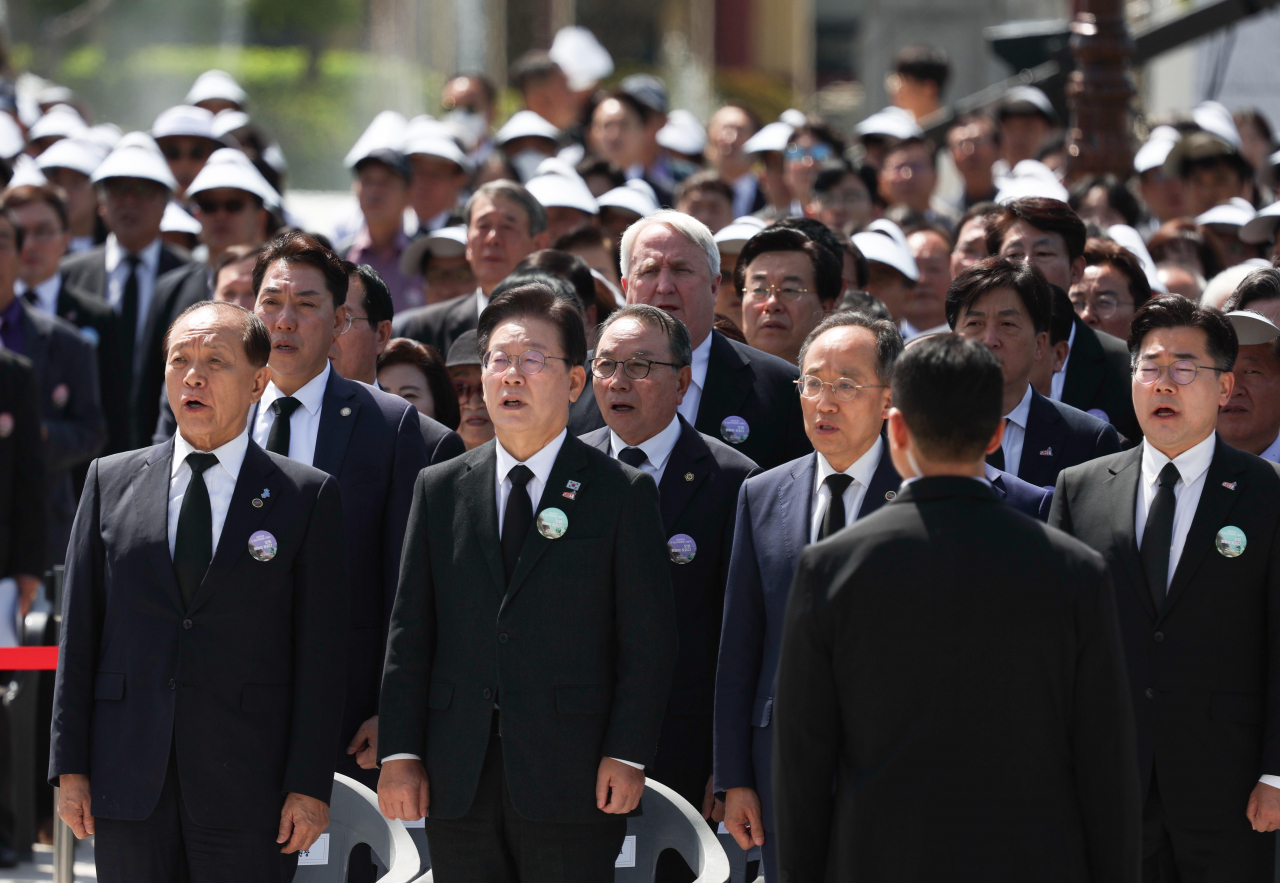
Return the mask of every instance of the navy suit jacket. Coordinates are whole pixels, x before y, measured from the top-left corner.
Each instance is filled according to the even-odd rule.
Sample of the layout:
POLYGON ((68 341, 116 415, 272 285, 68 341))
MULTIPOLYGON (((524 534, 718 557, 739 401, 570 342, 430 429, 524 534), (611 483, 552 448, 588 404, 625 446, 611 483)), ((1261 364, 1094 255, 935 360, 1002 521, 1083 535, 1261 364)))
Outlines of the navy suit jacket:
POLYGON ((168 539, 168 508, 173 442, 103 458, 91 463, 74 526, 66 568, 59 656, 53 703, 49 779, 54 785, 63 773, 90 776, 93 815, 125 820, 146 820, 159 799, 176 738, 177 771, 188 811, 201 826, 251 829, 276 823, 285 794, 293 791, 328 802, 333 780, 333 748, 341 717, 348 610, 347 554, 341 539, 344 518, 334 479, 315 469, 265 452, 250 440, 211 565, 190 605, 184 603, 175 575, 168 539), (248 540, 259 529, 274 534, 279 551, 266 563, 249 555, 248 540))
POLYGON ((1112 425, 1069 405, 1048 399, 1033 389, 1018 474, 1023 481, 1041 487, 1055 487, 1059 471, 1121 450, 1119 434, 1112 425))

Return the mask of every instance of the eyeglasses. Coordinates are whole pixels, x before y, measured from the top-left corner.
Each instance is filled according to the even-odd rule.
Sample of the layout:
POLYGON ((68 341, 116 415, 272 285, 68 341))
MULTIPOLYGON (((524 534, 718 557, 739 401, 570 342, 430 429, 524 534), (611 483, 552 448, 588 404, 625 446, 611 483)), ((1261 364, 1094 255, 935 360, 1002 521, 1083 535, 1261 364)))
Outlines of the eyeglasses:
POLYGON ((168 161, 178 161, 185 158, 194 161, 206 160, 212 151, 211 147, 202 143, 193 145, 185 153, 178 144, 170 143, 161 145, 162 152, 168 161))
MULTIPOLYGON (((568 360, 560 357, 547 356, 537 351, 529 350, 519 355, 516 361, 519 372, 528 375, 535 375, 544 369, 546 360, 553 359, 568 363, 568 360)), ((485 353, 482 363, 484 368, 494 374, 505 374, 512 365, 512 357, 501 351, 485 353)))
POLYGON ((647 378, 653 365, 662 365, 670 367, 678 371, 682 366, 677 364, 637 358, 618 360, 603 357, 592 360, 592 372, 595 377, 603 380, 612 377, 615 373, 618 366, 622 365, 627 377, 637 380, 647 378))
POLYGON ((865 192, 853 192, 841 193, 829 191, 828 192, 816 194, 816 198, 822 206, 832 208, 840 207, 852 209, 870 203, 870 198, 865 192))
POLYGON ((904 178, 911 178, 925 173, 928 167, 923 163, 918 163, 909 162, 898 164, 885 166, 884 171, 887 175, 904 178))
MULTIPOLYGON (((1169 375, 1173 382, 1181 386, 1185 386, 1194 382, 1198 374, 1198 370, 1208 370, 1216 372, 1220 369, 1210 366, 1199 366, 1190 361, 1184 360, 1179 360, 1168 366, 1169 375)), ((1165 368, 1150 360, 1143 360, 1138 362, 1134 370, 1133 375, 1138 382, 1144 385, 1152 385, 1158 381, 1165 368)))
POLYGON ((785 150, 785 157, 788 162, 800 162, 806 159, 811 159, 816 163, 821 163, 831 158, 833 151, 830 145, 823 143, 818 143, 806 148, 794 143, 790 143, 785 150))
POLYGON ((745 291, 743 298, 761 301, 767 300, 772 293, 780 302, 795 302, 804 294, 808 293, 810 289, 795 287, 794 285, 778 286, 757 283, 745 291))
POLYGON ((221 211, 225 211, 230 214, 240 214, 249 202, 243 198, 231 198, 223 200, 205 199, 196 198, 195 203, 202 215, 211 215, 221 211))
POLYGON ((464 402, 470 399, 473 393, 479 391, 479 387, 474 387, 466 381, 454 380, 453 387, 459 401, 464 402))
POLYGON ((118 198, 131 197, 151 198, 167 194, 167 188, 159 183, 147 179, 124 177, 112 177, 102 183, 109 196, 118 198))
POLYGON ((1081 315, 1090 310, 1101 319, 1111 318, 1119 308, 1120 304, 1118 299, 1109 295, 1100 295, 1091 303, 1083 298, 1071 300, 1076 314, 1081 315))
POLYGON ((812 399, 820 397, 824 387, 829 387, 833 395, 838 401, 849 402, 855 399, 859 390, 864 388, 885 389, 887 385, 859 385, 849 378, 839 378, 833 383, 823 381, 814 375, 804 375, 799 380, 793 381, 797 386, 800 394, 803 398, 812 399))
POLYGON ((368 317, 364 317, 348 315, 346 327, 339 334, 339 336, 343 335, 350 331, 356 321, 363 321, 368 322, 372 330, 372 322, 368 317))

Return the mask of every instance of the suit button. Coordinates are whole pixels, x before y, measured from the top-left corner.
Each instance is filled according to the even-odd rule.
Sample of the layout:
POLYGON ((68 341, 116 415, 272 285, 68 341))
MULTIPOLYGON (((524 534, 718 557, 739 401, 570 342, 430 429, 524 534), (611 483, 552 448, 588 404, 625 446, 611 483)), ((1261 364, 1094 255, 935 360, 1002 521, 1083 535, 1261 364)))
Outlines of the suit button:
POLYGON ((504 644, 508 642, 508 636, 505 632, 498 635, 498 642, 504 644))
POLYGON ((168 687, 172 690, 176 689, 176 685, 175 680, 171 679, 168 682, 168 687))
POLYGON ((193 626, 193 622, 189 619, 185 619, 182 623, 183 629, 191 629, 193 626))
POLYGON ((1151 688, 1146 688, 1145 693, 1146 698, 1150 699, 1154 699, 1155 691, 1151 688))
POLYGON ((490 688, 485 688, 483 692, 483 697, 486 701, 492 699, 492 692, 490 688))
POLYGON ((1163 641, 1165 637, 1163 632, 1157 631, 1154 635, 1154 640, 1158 643, 1163 641))

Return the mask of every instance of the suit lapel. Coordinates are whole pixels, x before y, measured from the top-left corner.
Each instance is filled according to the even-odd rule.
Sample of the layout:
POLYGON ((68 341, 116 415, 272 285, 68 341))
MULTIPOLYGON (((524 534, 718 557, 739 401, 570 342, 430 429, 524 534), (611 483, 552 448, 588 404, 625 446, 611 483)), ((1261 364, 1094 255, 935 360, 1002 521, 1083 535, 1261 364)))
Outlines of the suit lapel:
POLYGON ((1043 484, 1034 478, 1038 478, 1047 466, 1052 467, 1058 462, 1063 450, 1061 416, 1047 399, 1033 390, 1017 475, 1032 484, 1043 484))
MULTIPOLYGON (((42 380, 49 375, 48 354, 48 340, 41 332, 30 313, 31 308, 24 304, 21 308, 21 321, 23 332, 23 339, 24 355, 31 360, 34 373, 38 379, 42 380)), ((43 410, 44 401, 41 405, 43 410)))
POLYGON ((1247 470, 1245 458, 1218 438, 1215 444, 1215 452, 1207 473, 1197 508, 1185 540, 1177 568, 1174 573, 1161 619, 1166 616, 1187 589, 1194 574, 1205 556, 1214 544, 1216 535, 1242 491, 1236 478, 1247 470))
POLYGON ((713 330, 706 378, 695 424, 696 430, 717 438, 721 437, 721 424, 726 417, 737 415, 753 388, 755 376, 750 364, 741 357, 722 334, 713 330), (715 395, 706 395, 709 389, 715 390, 715 395))
POLYGON ((778 489, 777 508, 779 523, 782 527, 783 540, 787 547, 788 559, 797 562, 802 549, 809 544, 810 530, 810 519, 817 454, 813 453, 793 463, 791 471, 791 484, 782 483, 778 489))
POLYGON ((458 480, 457 494, 460 499, 477 501, 478 514, 474 512, 467 524, 475 533, 489 570, 494 590, 500 595, 504 593, 507 584, 501 550, 501 544, 498 527, 496 496, 496 442, 491 441, 479 449, 481 456, 458 480))
POLYGON ((236 483, 215 554, 191 605, 193 611, 205 603, 241 556, 247 552, 249 537, 260 528, 279 495, 277 488, 273 488, 271 474, 277 469, 267 454, 250 440, 236 483), (263 505, 255 508, 251 501, 255 498, 261 499, 263 505), (272 492, 263 499, 262 494, 264 489, 272 492))
POLYGON ((1103 485, 1108 500, 1107 513, 1112 522, 1110 531, 1117 551, 1122 559, 1127 583, 1138 596, 1140 602, 1155 621, 1157 614, 1149 589, 1145 571, 1142 565, 1136 538, 1135 517, 1141 473, 1142 446, 1137 446, 1109 467, 1111 476, 1103 485))
POLYGON ((168 540, 168 503, 173 444, 172 439, 165 446, 153 449, 145 467, 139 475, 134 486, 135 498, 134 511, 141 513, 140 528, 147 556, 156 572, 157 581, 179 611, 186 610, 174 571, 168 540))
POLYGON ((1105 378, 1105 354, 1098 341, 1095 333, 1078 317, 1073 317, 1073 323, 1076 334, 1072 347, 1061 399, 1064 403, 1093 401, 1098 390, 1105 378))
POLYGON ((360 404, 354 400, 354 390, 351 382, 340 377, 332 367, 325 391, 312 466, 337 477, 339 473, 351 435, 359 414, 360 404), (349 411, 346 415, 341 414, 343 410, 349 411))
POLYGON ((888 450, 888 441, 883 440, 880 458, 875 472, 865 494, 859 511, 855 517, 860 519, 875 511, 896 495, 901 485, 901 479, 894 466, 888 450))
POLYGON ((665 532, 671 534, 675 529, 675 523, 697 491, 709 476, 709 470, 705 460, 712 455, 697 431, 680 417, 681 433, 664 469, 660 492, 660 502, 665 532))

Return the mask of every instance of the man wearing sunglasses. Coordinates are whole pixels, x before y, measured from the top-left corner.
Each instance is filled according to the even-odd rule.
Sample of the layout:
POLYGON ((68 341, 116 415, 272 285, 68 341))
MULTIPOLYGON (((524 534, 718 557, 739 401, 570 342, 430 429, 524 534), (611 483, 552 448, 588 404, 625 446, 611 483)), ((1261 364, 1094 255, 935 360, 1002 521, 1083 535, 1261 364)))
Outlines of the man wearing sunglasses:
POLYGON ((157 117, 152 126, 151 134, 160 148, 178 185, 173 195, 180 200, 191 193, 189 187, 215 151, 225 146, 213 133, 214 114, 205 108, 186 105, 179 105, 166 110, 157 117))
POLYGON ((1144 880, 1272 881, 1280 816, 1280 646, 1280 472, 1274 464, 1228 446, 1215 432, 1220 410, 1231 401, 1239 338, 1223 314, 1173 294, 1152 298, 1135 314, 1128 342, 1133 363, 1132 396, 1145 441, 1134 449, 1069 469, 1060 474, 1049 521, 1103 553, 1113 577, 1137 726, 1138 760, 1144 801, 1144 880))

